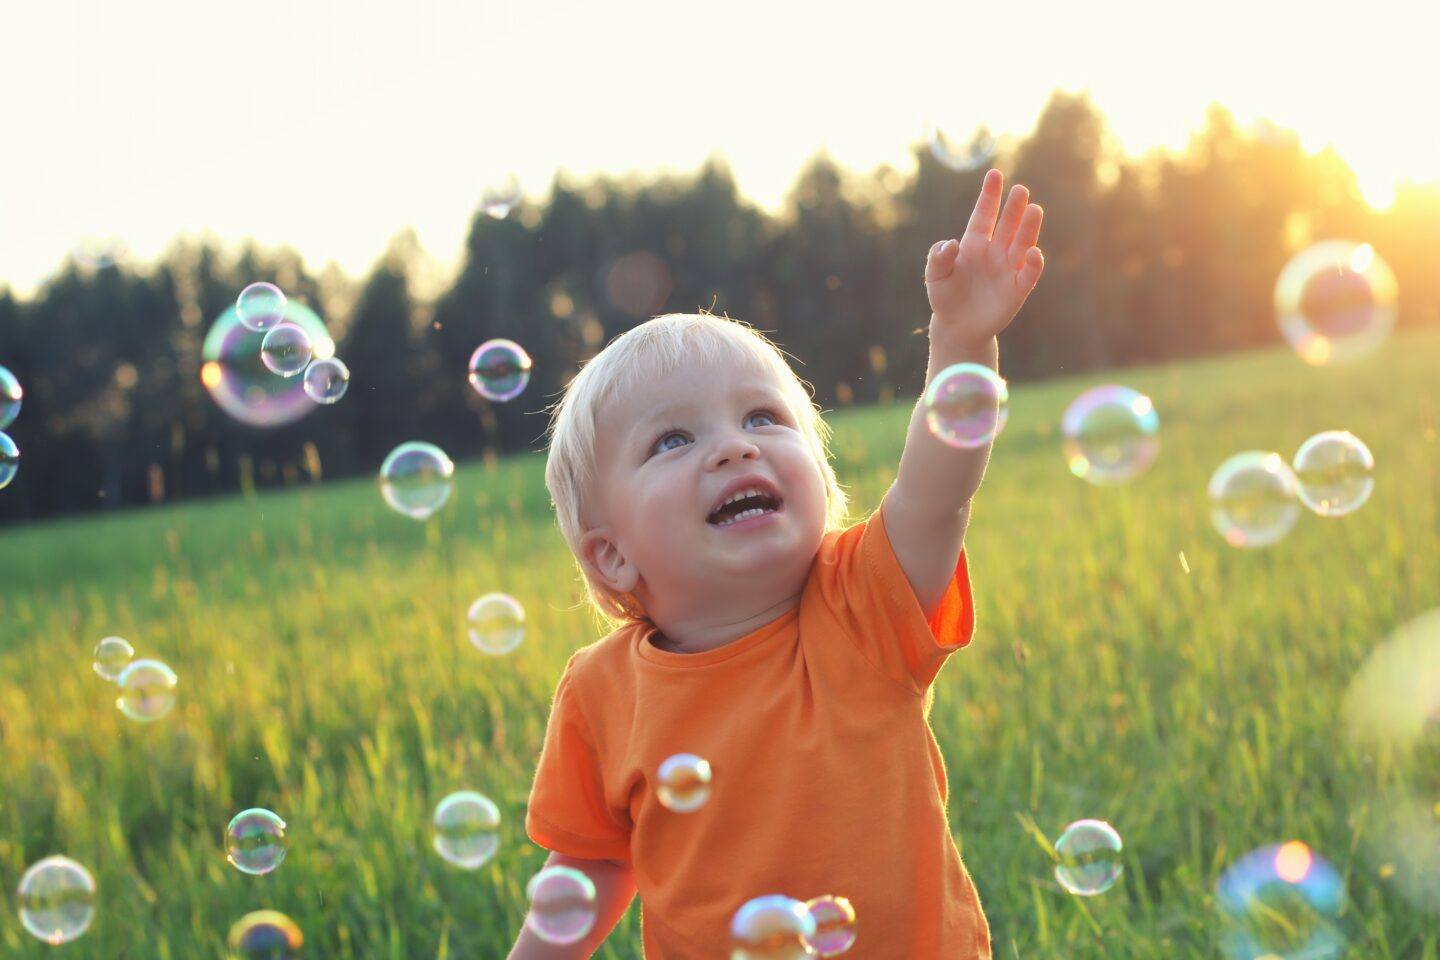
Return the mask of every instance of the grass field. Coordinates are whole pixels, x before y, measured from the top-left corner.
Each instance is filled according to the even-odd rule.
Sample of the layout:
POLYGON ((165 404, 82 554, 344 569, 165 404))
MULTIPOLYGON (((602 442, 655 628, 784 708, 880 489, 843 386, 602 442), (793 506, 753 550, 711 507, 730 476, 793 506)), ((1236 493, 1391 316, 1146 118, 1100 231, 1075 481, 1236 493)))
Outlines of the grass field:
MULTIPOLYGON (((937 685, 933 722, 951 774, 951 823, 992 922, 998 957, 1217 957, 1215 882, 1227 863, 1263 844, 1303 838, 1345 874, 1350 957, 1440 958, 1440 920, 1408 908, 1364 850, 1365 778, 1344 744, 1338 702, 1367 652, 1400 624, 1440 603, 1440 336, 1410 334, 1355 367, 1313 370, 1282 351, 1017 388, 968 537, 979 623, 975 644, 949 662, 937 685), (1290 455, 1309 434, 1345 427, 1368 442, 1378 461, 1376 492, 1358 514, 1334 521, 1306 514, 1288 540, 1261 552, 1234 551, 1211 529, 1204 492, 1210 472, 1230 453, 1259 447, 1290 455), (1161 416, 1162 454, 1153 470, 1128 487, 1095 489, 1070 476, 1059 453, 1058 417, 1079 388, 1112 379, 1151 393, 1161 416), (1107 818, 1125 837, 1124 877, 1108 894, 1082 902, 1061 892, 1026 821, 1053 839, 1068 821, 1107 818)), ((0 956, 49 956, 18 924, 13 891, 26 864, 57 851, 86 863, 100 884, 95 925, 60 957, 178 960, 221 956, 228 926, 250 909, 279 908, 302 926, 309 958, 502 957, 524 916, 524 884, 545 856, 523 836, 524 806, 555 680, 570 651, 597 638, 548 508, 539 456, 461 468, 452 507, 427 526, 386 511, 372 483, 356 482, 0 531, 0 956), (137 726, 114 709, 114 688, 91 673, 90 650, 106 634, 120 634, 179 672, 181 701, 164 722, 137 726), (475 874, 449 867, 430 850, 429 817, 437 800, 460 787, 489 793, 505 816, 501 854, 475 874), (272 876, 247 878, 225 863, 220 834, 231 815, 246 806, 270 806, 290 823, 290 856, 272 876), (468 646, 462 620, 470 599, 498 589, 526 604, 530 631, 517 653, 492 659, 468 646)), ((898 462, 909 404, 834 413, 836 465, 860 515, 877 504, 898 462)), ((600 956, 638 957, 638 906, 600 956)))

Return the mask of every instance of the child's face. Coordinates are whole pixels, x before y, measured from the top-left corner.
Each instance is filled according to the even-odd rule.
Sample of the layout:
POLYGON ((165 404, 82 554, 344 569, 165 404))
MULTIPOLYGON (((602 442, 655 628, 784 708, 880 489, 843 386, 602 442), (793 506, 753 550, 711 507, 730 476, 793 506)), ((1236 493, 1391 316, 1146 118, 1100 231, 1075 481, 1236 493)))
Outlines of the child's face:
POLYGON ((778 602, 800 592, 824 532, 825 488, 822 473, 773 374, 753 370, 732 360, 713 365, 685 364, 666 375, 647 380, 606 407, 597 418, 597 475, 593 534, 604 541, 593 557, 602 569, 608 561, 619 574, 619 588, 639 598, 652 619, 703 615, 708 610, 745 612, 744 606, 778 602), (741 490, 757 487, 775 496, 767 514, 723 525, 715 509, 737 484, 741 490))

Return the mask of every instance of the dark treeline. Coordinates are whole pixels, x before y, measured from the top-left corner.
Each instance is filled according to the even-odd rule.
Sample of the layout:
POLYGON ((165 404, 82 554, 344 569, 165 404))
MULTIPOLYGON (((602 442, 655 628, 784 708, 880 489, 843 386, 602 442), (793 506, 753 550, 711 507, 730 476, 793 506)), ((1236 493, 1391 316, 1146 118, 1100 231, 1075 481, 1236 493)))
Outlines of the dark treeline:
MULTIPOLYGON (((617 334, 656 312, 712 310, 772 331, 828 408, 918 392, 926 358, 923 260, 930 243, 962 232, 987 164, 957 173, 917 145, 918 170, 908 176, 883 168, 865 176, 845 172, 821 155, 800 174, 784 210, 772 217, 744 201, 723 164, 713 160, 691 178, 573 183, 559 177, 545 205, 525 204, 501 221, 477 212, 458 274, 436 298, 415 294, 423 257, 410 234, 397 237, 363 283, 306 273, 298 253, 246 250, 235 257, 203 242, 179 242, 151 269, 79 267, 70 262, 27 302, 0 290, 0 357, 27 389, 23 411, 9 431, 23 451, 19 476, 0 496, 1 521, 373 472, 391 447, 409 438, 435 441, 457 459, 542 447, 545 409, 580 363, 617 334), (324 317, 354 378, 344 400, 285 427, 264 431, 230 421, 199 381, 203 335, 246 283, 270 279, 324 317), (523 343, 536 362, 531 387, 512 404, 489 405, 466 383, 465 363, 476 345, 498 335, 523 343)), ((1273 283, 1286 259, 1311 242, 1334 237, 1370 241, 1399 277, 1402 327, 1440 320, 1440 191, 1410 187, 1386 213, 1373 212, 1362 200, 1354 174, 1331 152, 1310 156, 1281 131, 1241 132, 1225 109, 1213 107, 1185 153, 1123 158, 1111 147, 1102 118, 1086 96, 1055 95, 1031 135, 991 159, 1045 207, 1046 277, 1002 342, 1002 370, 1012 379, 1185 357, 1276 342, 1273 283)))

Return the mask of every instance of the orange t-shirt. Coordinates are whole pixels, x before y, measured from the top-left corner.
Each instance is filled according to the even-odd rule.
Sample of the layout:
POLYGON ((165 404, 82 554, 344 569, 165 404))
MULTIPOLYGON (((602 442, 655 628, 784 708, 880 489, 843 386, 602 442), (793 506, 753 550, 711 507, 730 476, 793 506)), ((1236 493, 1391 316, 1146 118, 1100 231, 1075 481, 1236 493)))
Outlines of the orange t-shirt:
POLYGON ((802 901, 826 894, 848 897, 857 912, 857 939, 848 957, 965 960, 991 957, 989 930, 974 887, 953 842, 945 812, 948 779, 927 715, 926 692, 948 654, 970 642, 974 612, 964 552, 937 612, 927 620, 892 549, 878 509, 867 521, 825 535, 796 608, 724 647, 691 655, 663 651, 650 642, 654 624, 632 623, 574 654, 558 684, 528 808, 527 833, 541 847, 578 858, 630 860, 642 905, 642 933, 646 958, 710 958, 728 955, 730 918, 743 903, 762 894, 784 894, 802 901), (707 758, 713 771, 711 798, 695 813, 674 813, 659 803, 655 781, 661 762, 679 752, 707 758))

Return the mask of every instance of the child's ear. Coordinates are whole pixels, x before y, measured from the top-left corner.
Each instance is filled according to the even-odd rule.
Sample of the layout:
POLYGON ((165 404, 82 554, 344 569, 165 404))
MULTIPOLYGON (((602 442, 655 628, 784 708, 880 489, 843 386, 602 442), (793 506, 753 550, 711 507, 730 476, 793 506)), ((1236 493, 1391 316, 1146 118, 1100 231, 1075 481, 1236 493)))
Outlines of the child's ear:
POLYGON ((581 562, 590 570, 597 580, 613 591, 624 594, 632 592, 639 582, 639 572, 604 529, 594 529, 583 534, 579 544, 581 562))

